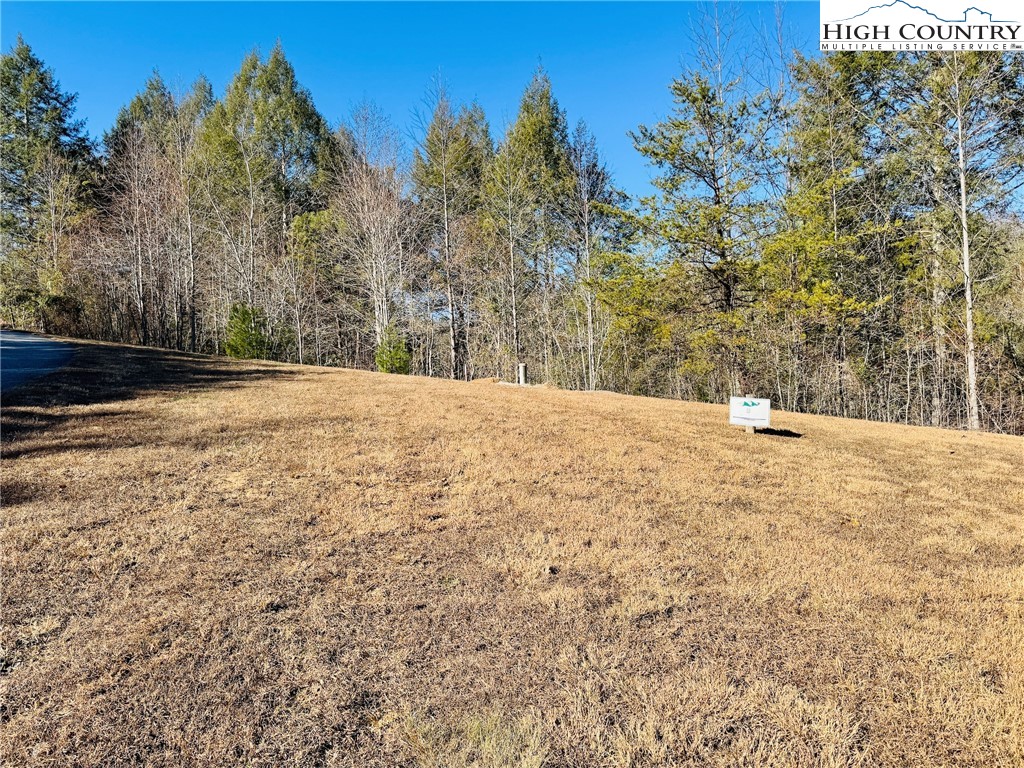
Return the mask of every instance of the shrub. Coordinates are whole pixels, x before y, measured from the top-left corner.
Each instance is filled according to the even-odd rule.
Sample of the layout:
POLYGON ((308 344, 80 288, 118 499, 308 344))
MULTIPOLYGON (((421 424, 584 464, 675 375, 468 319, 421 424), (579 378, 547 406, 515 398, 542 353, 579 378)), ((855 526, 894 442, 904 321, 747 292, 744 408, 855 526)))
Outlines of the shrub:
POLYGON ((410 373, 411 355, 405 340, 390 324, 385 330, 376 352, 375 361, 378 371, 388 373, 406 374, 410 373))
POLYGON ((269 346, 265 330, 265 319, 262 312, 257 308, 241 303, 235 303, 231 309, 226 329, 225 349, 228 355, 235 358, 248 359, 261 359, 266 357, 269 346))

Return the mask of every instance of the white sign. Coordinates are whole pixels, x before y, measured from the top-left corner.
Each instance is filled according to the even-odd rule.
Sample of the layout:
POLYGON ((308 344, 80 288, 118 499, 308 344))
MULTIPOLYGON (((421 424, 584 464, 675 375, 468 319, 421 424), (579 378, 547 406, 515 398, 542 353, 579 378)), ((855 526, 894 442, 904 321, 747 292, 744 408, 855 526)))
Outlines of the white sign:
POLYGON ((881 50, 962 51, 996 50, 1001 51, 1024 51, 1024 15, 1019 0, 820 0, 820 42, 822 51, 877 51, 881 50))
POLYGON ((759 427, 770 427, 770 399, 764 399, 744 397, 730 397, 729 422, 732 425, 759 427))

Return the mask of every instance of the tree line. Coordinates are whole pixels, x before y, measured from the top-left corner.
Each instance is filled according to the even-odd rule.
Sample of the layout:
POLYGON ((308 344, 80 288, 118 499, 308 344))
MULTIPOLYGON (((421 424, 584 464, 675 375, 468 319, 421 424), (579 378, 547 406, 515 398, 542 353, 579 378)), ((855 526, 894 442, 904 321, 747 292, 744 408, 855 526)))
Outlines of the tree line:
POLYGON ((533 379, 565 387, 714 401, 751 391, 786 409, 906 423, 1024 433, 1024 229, 1019 214, 1024 148, 1024 61, 1003 53, 837 53, 828 56, 726 59, 714 24, 695 64, 671 84, 672 109, 658 124, 638 126, 631 138, 655 171, 653 194, 632 198, 616 188, 585 122, 570 126, 545 73, 538 69, 523 93, 515 120, 496 136, 479 104, 455 104, 440 85, 429 94, 430 110, 409 153, 397 129, 369 104, 335 127, 321 115, 279 45, 266 58, 252 52, 219 97, 204 77, 179 94, 154 73, 99 142, 91 140, 53 73, 20 38, 0 63, 2 110, 0 312, 5 325, 190 351, 454 378, 513 377, 517 362, 527 362, 533 379))

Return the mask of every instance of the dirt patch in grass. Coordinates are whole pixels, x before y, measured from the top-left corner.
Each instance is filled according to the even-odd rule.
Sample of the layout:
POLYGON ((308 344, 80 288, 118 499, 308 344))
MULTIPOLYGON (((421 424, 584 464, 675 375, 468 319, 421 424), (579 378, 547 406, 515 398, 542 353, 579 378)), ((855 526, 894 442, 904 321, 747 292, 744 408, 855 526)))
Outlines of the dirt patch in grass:
POLYGON ((1019 766, 1024 758, 1024 440, 779 413, 773 420, 786 435, 750 435, 727 426, 724 407, 537 388, 489 387, 350 371, 255 364, 87 344, 61 380, 4 401, 1 756, 6 765, 494 766, 687 765, 857 766, 898 765, 1019 766))

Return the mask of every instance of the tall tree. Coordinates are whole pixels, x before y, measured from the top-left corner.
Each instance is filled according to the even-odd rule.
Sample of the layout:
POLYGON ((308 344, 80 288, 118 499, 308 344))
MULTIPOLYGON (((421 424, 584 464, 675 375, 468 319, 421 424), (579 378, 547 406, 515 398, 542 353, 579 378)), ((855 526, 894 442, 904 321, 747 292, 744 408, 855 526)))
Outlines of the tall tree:
POLYGON ((144 343, 155 342, 179 348, 196 348, 198 332, 197 292, 201 209, 199 203, 196 150, 201 122, 213 103, 208 83, 201 78, 184 97, 175 97, 156 73, 119 114, 114 126, 104 139, 107 150, 106 174, 111 242, 116 245, 110 254, 110 260, 127 259, 126 270, 132 274, 131 291, 139 339, 144 343))
POLYGON ((398 137, 382 114, 371 105, 364 105, 356 111, 349 128, 353 154, 335 179, 331 203, 332 214, 335 219, 339 255, 354 271, 362 299, 369 308, 364 312, 371 328, 374 354, 382 352, 382 359, 388 357, 384 345, 404 344, 397 327, 403 306, 403 292, 406 287, 412 223, 408 203, 404 195, 406 180, 398 137))
POLYGON ((445 300, 448 331, 450 374, 451 378, 466 378, 468 374, 468 312, 465 285, 467 281, 469 233, 480 205, 482 176, 490 153, 488 129, 479 109, 463 109, 457 115, 442 87, 437 92, 431 118, 420 146, 414 154, 412 172, 414 191, 420 204, 427 233, 427 245, 432 262, 440 273, 445 300))
POLYGON ((918 121, 911 129, 909 141, 922 143, 931 150, 925 164, 935 207, 951 213, 952 231, 938 227, 935 236, 951 235, 958 255, 963 304, 967 413, 967 426, 973 430, 981 427, 976 317, 976 291, 979 254, 983 254, 988 218, 1005 210, 1012 192, 1024 182, 1024 70, 1013 56, 973 52, 954 51, 942 56, 920 56, 916 62, 917 76, 911 81, 913 114, 918 121))
POLYGON ((553 302, 559 270, 565 254, 565 204, 569 181, 567 154, 568 138, 564 113, 553 96, 550 79, 543 70, 538 70, 524 92, 517 117, 501 142, 485 183, 485 195, 490 229, 506 254, 507 306, 510 319, 509 348, 515 361, 523 361, 524 299, 539 292, 538 310, 531 325, 540 340, 540 349, 535 351, 547 380, 551 378, 553 330, 553 302))
POLYGON ((89 184, 93 163, 92 146, 82 123, 74 118, 75 95, 62 91, 54 74, 19 35, 11 51, 0 57, 0 245, 2 252, 3 305, 17 323, 42 321, 46 304, 62 299, 67 278, 71 230, 88 209, 89 184))
POLYGON ((599 316, 601 308, 598 302, 598 286, 601 252, 610 231, 608 208, 617 201, 612 191, 610 173, 599 157, 596 139, 581 120, 573 132, 568 148, 567 157, 570 173, 566 208, 573 262, 571 276, 582 307, 582 322, 577 323, 583 360, 583 387, 590 390, 596 390, 607 326, 602 330, 599 316))
POLYGON ((764 212, 762 164, 766 131, 770 123, 770 97, 764 90, 749 90, 750 84, 741 72, 731 71, 722 51, 728 50, 729 28, 718 20, 717 7, 698 50, 698 66, 674 80, 670 87, 675 105, 671 117, 653 126, 642 125, 632 134, 636 148, 662 173, 655 181, 657 194, 644 199, 640 224, 674 259, 699 268, 699 278, 707 284, 710 322, 699 333, 711 335, 725 362, 724 383, 719 395, 740 393, 743 385, 742 336, 743 310, 747 302, 748 282, 756 257, 761 219, 764 212))
POLYGON ((496 372, 509 371, 514 363, 523 360, 522 305, 527 279, 527 254, 529 250, 532 214, 537 204, 537 190, 531 182, 529 162, 509 134, 499 144, 493 162, 489 164, 484 184, 485 226, 494 241, 499 266, 495 271, 503 288, 503 295, 495 296, 494 306, 503 317, 503 344, 496 339, 495 362, 496 372), (501 355, 503 346, 508 355, 501 355))
POLYGON ((274 274, 295 277, 294 265, 284 264, 289 257, 289 229, 293 218, 322 204, 326 195, 324 179, 337 149, 334 138, 314 106, 310 94, 297 83, 294 71, 278 44, 264 63, 255 52, 246 57, 222 100, 214 106, 204 124, 201 143, 207 198, 235 282, 221 302, 224 309, 239 300, 264 309, 267 323, 287 323, 291 333, 273 336, 292 348, 294 359, 304 359, 304 340, 307 333, 296 292, 300 284, 288 280, 284 294, 274 274))
MULTIPOLYGON (((890 222, 878 221, 874 212, 891 210, 877 193, 879 173, 869 128, 887 109, 875 85, 886 64, 878 54, 840 54, 823 59, 797 61, 794 68, 798 99, 793 108, 786 170, 790 183, 776 213, 772 237, 765 243, 759 272, 762 294, 758 307, 770 320, 765 331, 773 365, 775 399, 791 409, 815 407, 831 413, 850 415, 848 392, 853 386, 849 363, 854 345, 853 336, 871 307, 890 300, 892 295, 878 295, 879 280, 867 279, 869 258, 882 234, 893 228, 890 222)), ((894 254, 887 251, 880 259, 891 259, 894 254)))

